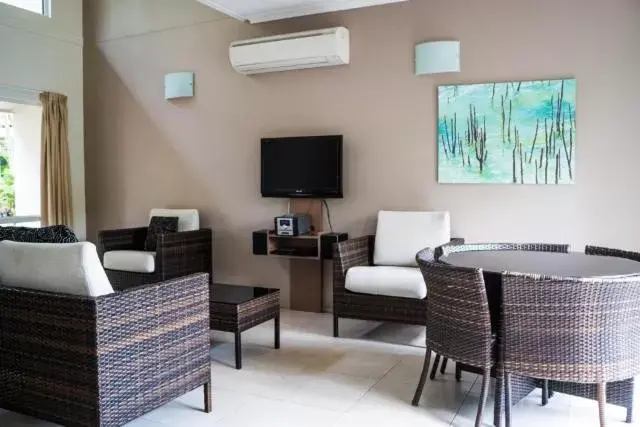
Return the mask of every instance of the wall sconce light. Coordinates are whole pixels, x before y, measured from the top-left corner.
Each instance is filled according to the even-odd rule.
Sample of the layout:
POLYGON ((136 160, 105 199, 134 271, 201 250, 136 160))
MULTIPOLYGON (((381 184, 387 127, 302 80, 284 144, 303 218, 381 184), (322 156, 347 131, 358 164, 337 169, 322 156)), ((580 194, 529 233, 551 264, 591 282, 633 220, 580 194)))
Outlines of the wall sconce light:
POLYGON ((165 99, 168 100, 179 98, 188 98, 194 96, 194 72, 179 72, 177 73, 172 73, 165 75, 165 99))
POLYGON ((460 41, 434 41, 432 42, 427 42, 416 45, 415 50, 415 75, 423 75, 454 72, 460 72, 460 41))

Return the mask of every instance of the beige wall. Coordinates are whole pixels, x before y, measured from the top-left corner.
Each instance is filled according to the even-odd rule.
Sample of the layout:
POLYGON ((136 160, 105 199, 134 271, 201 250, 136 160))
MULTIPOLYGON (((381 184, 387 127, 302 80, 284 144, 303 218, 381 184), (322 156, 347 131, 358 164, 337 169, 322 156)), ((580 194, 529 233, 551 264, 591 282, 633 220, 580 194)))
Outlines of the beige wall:
POLYGON ((83 58, 82 17, 82 0, 52 0, 52 18, 45 17, 0 3, 0 99, 9 99, 15 101, 29 101, 16 98, 33 96, 21 89, 44 90, 62 93, 68 96, 69 122, 69 137, 75 233, 84 238, 86 231, 84 157, 83 58))
POLYGON ((640 4, 635 0, 482 0, 413 0, 406 3, 255 26, 224 18, 194 1, 162 0, 163 7, 151 8, 151 0, 130 1, 132 9, 124 8, 122 0, 100 0, 87 18, 99 43, 87 55, 87 206, 90 235, 103 228, 143 224, 152 206, 194 206, 201 210, 204 222, 216 230, 216 279, 288 287, 287 263, 251 256, 251 230, 269 226, 272 217, 286 210, 286 201, 259 197, 259 138, 266 136, 341 133, 345 136, 345 199, 331 202, 334 226, 355 236, 373 230, 377 209, 449 209, 455 234, 473 241, 558 241, 581 246, 588 242, 640 249, 640 204, 636 185, 640 177, 637 123, 640 109, 640 49, 640 4), (576 184, 571 186, 437 185, 435 177, 436 89, 438 84, 565 77, 578 78, 578 128, 576 184), (342 68, 310 70, 249 77, 234 73, 227 61, 228 43, 252 36, 335 26, 348 26, 352 39, 352 65, 342 68), (455 38, 462 42, 462 73, 419 78, 412 75, 413 47, 418 41, 455 38), (163 74, 183 70, 196 71, 196 99, 171 103, 163 100, 163 74))

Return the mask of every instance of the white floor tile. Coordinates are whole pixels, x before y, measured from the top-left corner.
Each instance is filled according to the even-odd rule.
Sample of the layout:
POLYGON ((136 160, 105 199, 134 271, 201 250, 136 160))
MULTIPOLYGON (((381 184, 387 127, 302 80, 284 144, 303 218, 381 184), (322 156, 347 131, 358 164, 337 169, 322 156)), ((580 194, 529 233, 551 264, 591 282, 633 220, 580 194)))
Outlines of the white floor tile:
POLYGON ((301 386, 289 400, 301 404, 309 406, 343 412, 347 410, 366 394, 369 389, 376 383, 377 379, 326 373, 328 374, 324 374, 302 377, 297 378, 301 382, 301 386))
POLYGON ((309 407, 289 402, 274 400, 262 397, 254 396, 248 396, 242 408, 235 416, 223 419, 219 423, 215 424, 218 427, 253 427, 257 426, 264 427, 323 427, 332 426, 339 418, 341 414, 338 412, 309 407))
MULTIPOLYGON (((332 338, 332 315, 283 311, 281 318, 281 350, 273 349, 273 323, 269 322, 243 333, 243 369, 239 371, 234 368, 233 334, 212 332, 212 349, 213 413, 203 413, 203 392, 200 388, 130 423, 124 427, 357 427, 397 426, 410 427, 473 426, 480 392, 478 376, 465 372, 460 383, 454 379, 454 363, 450 363, 444 376, 439 373, 434 381, 427 380, 418 408, 411 405, 424 360, 424 328, 345 319, 340 320, 341 339, 332 338)), ((536 391, 513 408, 513 427, 598 427, 597 402, 556 394, 545 407, 540 407, 540 389, 536 391)), ((0 410, 0 427, 59 427, 54 424, 6 411, 0 410)), ((624 427, 625 409, 608 405, 607 418, 610 426, 624 427)), ((484 425, 493 426, 493 390, 490 391, 485 410, 484 425)), ((640 426, 638 418, 633 425, 640 426)))
POLYGON ((213 389, 212 412, 208 413, 204 412, 204 398, 203 389, 199 388, 143 416, 144 419, 160 423, 171 426, 179 426, 200 427, 209 426, 213 422, 234 414, 239 410, 242 405, 244 394, 216 388, 214 384, 213 389))

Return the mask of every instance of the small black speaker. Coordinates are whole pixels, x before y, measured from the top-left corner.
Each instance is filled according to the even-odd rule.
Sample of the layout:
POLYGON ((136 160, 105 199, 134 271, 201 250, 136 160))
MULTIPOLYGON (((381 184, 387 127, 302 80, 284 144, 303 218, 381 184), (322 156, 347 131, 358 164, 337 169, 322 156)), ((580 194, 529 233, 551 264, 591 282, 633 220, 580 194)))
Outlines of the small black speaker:
POLYGON ((253 255, 268 255, 268 236, 269 230, 261 230, 253 232, 253 255))
POLYGON ((329 233, 321 235, 321 259, 333 259, 333 247, 334 243, 336 243, 348 240, 348 233, 329 233))

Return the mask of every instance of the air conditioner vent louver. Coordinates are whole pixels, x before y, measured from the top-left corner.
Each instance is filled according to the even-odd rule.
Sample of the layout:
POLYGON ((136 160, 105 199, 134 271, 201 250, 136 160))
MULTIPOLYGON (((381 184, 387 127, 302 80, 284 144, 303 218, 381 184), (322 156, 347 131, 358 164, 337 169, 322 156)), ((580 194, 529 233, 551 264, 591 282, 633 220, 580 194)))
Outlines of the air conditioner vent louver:
POLYGON ((230 62, 234 69, 243 74, 252 74, 300 69, 342 65, 349 64, 350 59, 349 44, 349 31, 345 28, 340 27, 323 30, 313 31, 241 41, 232 43, 230 47, 230 62))

